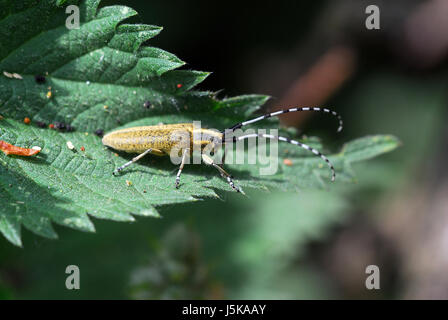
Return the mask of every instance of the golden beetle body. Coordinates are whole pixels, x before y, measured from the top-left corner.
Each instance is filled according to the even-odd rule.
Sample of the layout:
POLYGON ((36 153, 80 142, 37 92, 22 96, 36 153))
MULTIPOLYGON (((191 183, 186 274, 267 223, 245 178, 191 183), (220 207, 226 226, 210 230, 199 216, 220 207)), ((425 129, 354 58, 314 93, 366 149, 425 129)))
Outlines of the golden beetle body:
POLYGON ((149 149, 152 149, 150 153, 159 156, 169 155, 173 148, 179 146, 179 138, 182 134, 189 143, 190 154, 195 146, 199 146, 201 149, 212 142, 208 137, 218 139, 215 141, 221 141, 222 137, 222 133, 213 130, 200 128, 194 129, 193 123, 182 123, 180 124, 166 124, 150 126, 131 127, 113 131, 105 135, 102 140, 103 144, 117 150, 124 151, 130 153, 141 153, 149 149), (195 139, 197 134, 197 139, 195 139))

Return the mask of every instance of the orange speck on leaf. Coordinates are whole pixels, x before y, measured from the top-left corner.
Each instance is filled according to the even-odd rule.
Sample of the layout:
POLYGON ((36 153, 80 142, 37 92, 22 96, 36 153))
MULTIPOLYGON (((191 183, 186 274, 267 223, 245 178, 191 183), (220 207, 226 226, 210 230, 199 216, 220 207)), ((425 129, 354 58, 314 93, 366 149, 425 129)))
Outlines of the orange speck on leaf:
POLYGON ((36 146, 30 149, 26 148, 18 147, 8 143, 2 140, 0 140, 0 150, 3 151, 6 155, 13 154, 11 155, 31 156, 36 154, 40 152, 41 148, 36 146))
POLYGON ((292 166, 293 164, 292 160, 288 159, 284 159, 283 162, 284 164, 288 166, 292 166))
POLYGON ((177 84, 177 88, 182 88, 183 85, 181 84, 177 84))
POLYGON ((54 129, 54 124, 49 124, 49 128, 52 129, 54 129))
POLYGON ((25 117, 23 121, 25 124, 29 124, 31 121, 29 117, 25 117))
POLYGON ((85 151, 85 147, 83 145, 80 149, 81 151, 85 151))

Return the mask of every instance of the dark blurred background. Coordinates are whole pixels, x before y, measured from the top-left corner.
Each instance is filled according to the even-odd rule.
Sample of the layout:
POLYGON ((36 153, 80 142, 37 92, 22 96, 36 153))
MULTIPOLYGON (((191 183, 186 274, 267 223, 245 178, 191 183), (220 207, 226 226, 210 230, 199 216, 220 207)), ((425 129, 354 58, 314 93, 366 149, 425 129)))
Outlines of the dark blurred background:
POLYGON ((356 0, 319 1, 258 1, 254 4, 231 1, 216 3, 204 0, 128 1, 106 0, 101 5, 124 4, 136 9, 140 14, 129 21, 164 26, 164 31, 149 43, 173 53, 188 63, 186 68, 214 72, 199 88, 220 91, 220 97, 251 93, 269 94, 273 97, 265 108, 273 110, 289 106, 330 106, 343 115, 346 125, 342 134, 335 136, 333 119, 309 114, 291 114, 281 119, 284 124, 297 127, 304 134, 321 136, 330 148, 337 150, 347 141, 364 135, 381 133, 394 134, 402 141, 402 146, 394 152, 355 166, 359 183, 325 191, 305 191, 299 194, 251 192, 249 201, 231 193, 223 195, 224 200, 207 200, 191 204, 174 205, 161 209, 162 220, 138 218, 138 222, 129 224, 95 220, 97 234, 86 234, 56 226, 60 237, 58 241, 43 239, 24 230, 24 249, 15 248, 2 239, 0 249, 0 298, 132 298, 141 299, 186 298, 307 299, 311 298, 422 299, 448 299, 448 278, 444 276, 448 266, 448 176, 444 166, 448 161, 447 97, 448 55, 448 2, 444 0, 417 0, 370 1, 356 0), (71 291, 65 289, 65 266, 77 264, 81 271, 81 290, 71 291), (367 265, 377 265, 381 273, 381 290, 367 290, 365 285, 367 265), (365 8, 373 3, 380 8, 380 30, 367 30, 365 8))

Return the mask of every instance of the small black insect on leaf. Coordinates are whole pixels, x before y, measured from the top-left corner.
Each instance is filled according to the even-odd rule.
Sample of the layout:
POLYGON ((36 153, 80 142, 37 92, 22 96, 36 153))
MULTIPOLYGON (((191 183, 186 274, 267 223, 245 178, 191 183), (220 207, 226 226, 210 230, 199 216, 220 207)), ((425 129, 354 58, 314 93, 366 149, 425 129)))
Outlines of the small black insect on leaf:
POLYGON ((61 122, 54 122, 54 125, 56 129, 61 130, 61 131, 66 129, 66 124, 61 122))
POLYGON ((143 105, 146 109, 149 109, 152 105, 150 101, 145 101, 143 105))
POLYGON ((35 81, 39 84, 44 84, 46 82, 46 78, 42 75, 36 75, 35 77, 35 81))
POLYGON ((60 131, 73 132, 75 128, 69 124, 68 124, 61 122, 54 122, 53 127, 54 125, 54 128, 60 131))
POLYGON ((104 130, 102 129, 98 129, 94 132, 95 134, 96 135, 100 137, 102 137, 104 134, 104 130))

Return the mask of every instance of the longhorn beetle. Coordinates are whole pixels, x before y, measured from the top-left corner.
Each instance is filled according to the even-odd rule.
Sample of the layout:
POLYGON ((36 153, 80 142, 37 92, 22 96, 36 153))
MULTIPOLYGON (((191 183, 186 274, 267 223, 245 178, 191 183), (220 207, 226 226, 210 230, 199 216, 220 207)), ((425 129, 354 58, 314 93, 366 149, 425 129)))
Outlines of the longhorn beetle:
MULTIPOLYGON (((199 129, 201 139, 194 139, 197 137, 193 133, 194 128, 193 123, 167 124, 148 126, 133 127, 113 131, 103 136, 102 143, 114 149, 131 153, 140 153, 130 161, 119 167, 112 173, 115 175, 133 163, 150 153, 159 156, 168 156, 180 141, 173 137, 173 133, 179 130, 188 134, 189 147, 184 149, 181 162, 179 168, 175 181, 175 187, 179 188, 180 177, 186 161, 187 152, 191 155, 194 147, 200 148, 201 152, 208 146, 214 148, 219 145, 231 142, 239 141, 253 137, 262 137, 290 143, 298 146, 311 152, 325 161, 328 165, 332 174, 331 181, 335 181, 335 171, 333 166, 329 159, 317 150, 307 145, 295 140, 280 136, 275 136, 268 134, 248 134, 237 137, 233 135, 229 139, 226 135, 247 125, 272 117, 290 112, 307 111, 321 111, 326 113, 330 113, 338 118, 339 122, 338 133, 342 130, 343 125, 342 118, 337 113, 326 108, 310 107, 300 107, 296 108, 291 108, 263 115, 253 119, 238 123, 222 132, 218 132, 210 129, 199 129)), ((207 155, 202 152, 201 157, 205 164, 210 165, 217 169, 220 173, 222 177, 226 179, 232 189, 237 192, 243 192, 240 188, 234 184, 232 176, 224 170, 221 166, 217 164, 207 155)))

